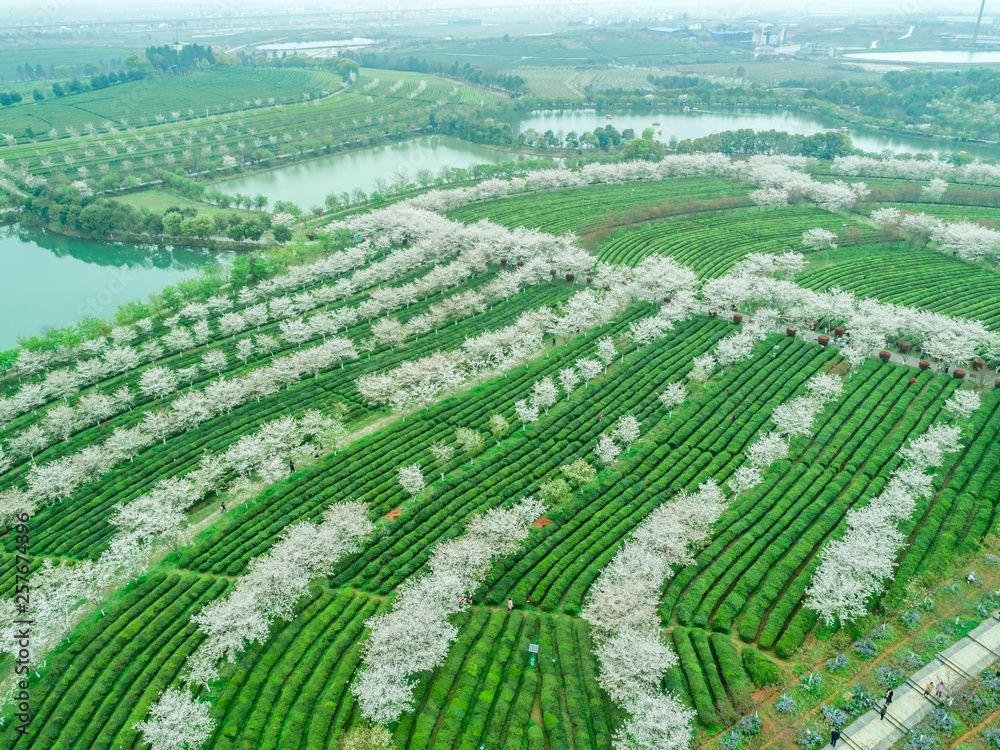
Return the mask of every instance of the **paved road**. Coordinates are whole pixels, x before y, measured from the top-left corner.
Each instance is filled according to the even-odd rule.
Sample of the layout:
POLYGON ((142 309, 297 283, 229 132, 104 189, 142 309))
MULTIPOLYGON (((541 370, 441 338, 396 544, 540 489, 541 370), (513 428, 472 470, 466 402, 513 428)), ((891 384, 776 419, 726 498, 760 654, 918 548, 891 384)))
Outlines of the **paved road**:
MULTIPOLYGON (((978 675, 1000 658, 1000 609, 966 636, 940 653, 926 665, 909 677, 906 683, 895 689, 893 701, 889 706, 884 720, 880 720, 878 709, 870 710, 844 729, 838 746, 846 750, 887 750, 908 733, 937 706, 947 705, 949 698, 962 683, 978 675), (934 689, 928 696, 925 689, 929 682, 935 686, 942 681, 945 686, 941 701, 936 697, 934 689)), ((823 750, 832 750, 828 743, 823 750)))

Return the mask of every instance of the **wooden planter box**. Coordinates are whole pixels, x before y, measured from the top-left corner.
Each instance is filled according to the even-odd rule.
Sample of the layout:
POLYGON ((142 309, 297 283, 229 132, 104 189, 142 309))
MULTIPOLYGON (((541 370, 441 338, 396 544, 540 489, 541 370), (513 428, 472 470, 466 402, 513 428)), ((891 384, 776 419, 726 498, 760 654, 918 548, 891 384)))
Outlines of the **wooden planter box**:
POLYGON ((926 360, 920 360, 918 364, 920 370, 929 370, 931 366, 930 362, 926 360))
POLYGON ((952 372, 952 377, 958 379, 964 379, 968 373, 963 369, 953 369, 952 372))
POLYGON ((828 345, 830 341, 830 337, 824 334, 819 336, 817 340, 819 345, 824 347, 828 345))
POLYGON ((737 313, 733 315, 732 319, 735 324, 741 324, 743 319, 743 318, 742 314, 738 313, 737 313))
POLYGON ((845 329, 840 326, 836 326, 833 333, 835 338, 841 338, 845 333, 845 329))

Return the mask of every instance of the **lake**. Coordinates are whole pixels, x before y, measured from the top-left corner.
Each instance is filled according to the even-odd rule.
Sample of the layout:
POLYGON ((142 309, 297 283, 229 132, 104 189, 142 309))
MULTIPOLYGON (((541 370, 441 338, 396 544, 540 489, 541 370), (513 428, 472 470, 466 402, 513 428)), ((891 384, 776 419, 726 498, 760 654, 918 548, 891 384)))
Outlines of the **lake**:
POLYGON ((515 154, 495 150, 447 136, 423 136, 404 141, 339 154, 310 161, 291 164, 267 171, 217 182, 211 187, 229 195, 240 193, 251 195, 263 193, 273 202, 277 200, 292 201, 305 210, 323 204, 325 196, 331 193, 351 192, 357 188, 369 193, 374 189, 373 179, 380 175, 392 182, 394 174, 403 170, 413 182, 417 171, 428 168, 436 178, 443 167, 464 168, 478 164, 498 162, 515 158, 515 154))
POLYGON ((150 293, 195 274, 199 268, 220 262, 230 254, 190 248, 161 249, 154 246, 125 245, 66 237, 50 233, 8 226, 0 228, 0 273, 7 281, 4 294, 0 296, 0 350, 15 347, 17 335, 41 335, 45 330, 78 322, 89 315, 109 319, 120 305, 137 298, 145 299, 150 293))
MULTIPOLYGON (((724 111, 711 107, 697 111, 681 112, 676 110, 641 112, 613 112, 611 121, 606 119, 605 112, 594 110, 553 110, 530 113, 520 121, 520 127, 565 134, 574 130, 577 134, 610 124, 620 131, 631 127, 638 137, 647 126, 663 132, 655 137, 666 144, 672 136, 680 140, 701 137, 722 131, 749 128, 756 131, 772 129, 802 135, 831 130, 839 130, 839 126, 798 112, 782 110, 763 112, 758 110, 724 111), (660 126, 653 126, 652 121, 660 121, 660 126)), ((970 153, 995 156, 998 149, 976 144, 947 141, 936 141, 892 135, 885 135, 851 128, 849 133, 855 145, 867 151, 878 152, 888 149, 898 152, 949 153, 966 150, 970 153)))
POLYGON ((966 65, 983 64, 1000 64, 1000 50, 919 50, 906 52, 876 52, 850 53, 842 55, 848 58, 887 62, 966 65))

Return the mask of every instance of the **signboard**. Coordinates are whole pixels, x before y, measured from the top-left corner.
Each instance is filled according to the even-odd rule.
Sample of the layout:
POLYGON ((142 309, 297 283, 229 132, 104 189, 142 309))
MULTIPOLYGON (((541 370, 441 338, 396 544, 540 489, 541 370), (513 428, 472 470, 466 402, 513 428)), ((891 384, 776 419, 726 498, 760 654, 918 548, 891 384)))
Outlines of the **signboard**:
POLYGON ((529 652, 534 654, 538 653, 539 649, 538 645, 536 644, 529 644, 528 650, 529 652))

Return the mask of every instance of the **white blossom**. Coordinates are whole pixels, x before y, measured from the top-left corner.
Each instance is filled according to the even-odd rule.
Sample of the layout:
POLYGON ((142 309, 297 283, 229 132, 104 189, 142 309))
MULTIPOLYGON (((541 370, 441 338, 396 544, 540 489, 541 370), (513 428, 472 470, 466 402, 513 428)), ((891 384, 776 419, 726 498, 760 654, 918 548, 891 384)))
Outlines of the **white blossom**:
POLYGON ((400 466, 397 470, 397 480, 404 490, 413 498, 424 489, 425 483, 419 463, 410 465, 400 466))

